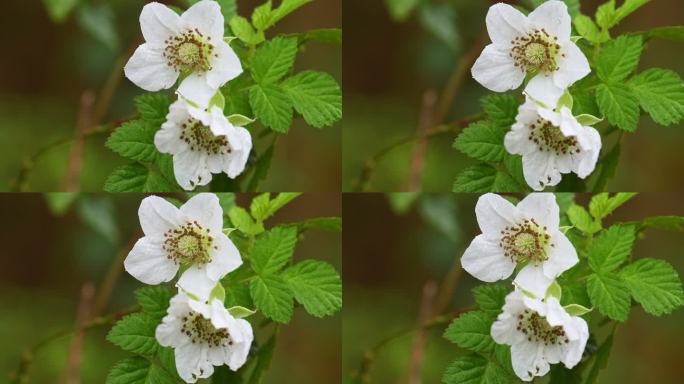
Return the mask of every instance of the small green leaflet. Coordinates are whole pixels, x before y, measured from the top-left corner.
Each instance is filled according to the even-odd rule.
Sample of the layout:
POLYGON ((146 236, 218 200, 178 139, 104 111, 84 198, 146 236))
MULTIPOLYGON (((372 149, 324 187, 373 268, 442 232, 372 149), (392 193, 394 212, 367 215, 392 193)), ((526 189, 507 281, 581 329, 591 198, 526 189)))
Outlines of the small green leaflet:
POLYGON ((624 130, 631 132, 636 130, 639 114, 639 103, 637 97, 627 84, 619 83, 609 84, 603 83, 598 86, 596 92, 596 100, 602 114, 605 115, 610 123, 624 130))
POLYGON ((635 239, 635 228, 631 225, 614 225, 602 232, 594 239, 588 252, 589 266, 596 272, 610 272, 616 270, 628 258, 631 253, 635 239))
POLYGON ((265 85, 256 85, 251 88, 249 98, 249 102, 256 117, 261 123, 279 133, 288 133, 293 117, 292 102, 289 96, 280 86, 272 84, 265 85))
POLYGON ((457 178, 453 187, 453 192, 489 192, 493 191, 500 192, 514 192, 527 190, 527 187, 521 185, 507 173, 498 170, 486 164, 478 164, 464 170, 457 178))
POLYGON ((291 260, 297 240, 297 230, 293 227, 288 227, 280 226, 271 229, 260 236, 257 240, 250 258, 252 267, 256 273, 261 275, 276 273, 291 260))
POLYGON ((611 214, 616 209, 636 195, 636 193, 624 192, 617 193, 611 197, 605 192, 593 196, 589 205, 589 210, 592 216, 598 220, 600 220, 611 214))
POLYGON ((511 289, 503 284, 484 284, 478 286, 473 289, 473 293, 476 302, 480 310, 496 314, 500 313, 505 302, 505 298, 511 289))
POLYGON ((598 232, 601 228, 601 222, 593 219, 586 210, 585 208, 576 204, 572 204, 567 211, 567 215, 572 225, 583 232, 590 234, 598 232))
POLYGON ((116 323, 107 336, 107 340, 127 351, 139 354, 151 355, 157 352, 158 344, 155 337, 155 331, 159 320, 145 313, 134 313, 123 318, 116 323))
POLYGON ((461 315, 451 323, 444 333, 444 337, 462 348, 476 352, 485 353, 490 353, 493 349, 495 344, 490 334, 490 329, 496 315, 482 311, 471 311, 461 315))
POLYGON ((340 310, 342 306, 342 282, 339 275, 333 266, 325 262, 317 260, 306 260, 296 264, 285 271, 283 276, 293 293, 296 300, 303 305, 307 312, 316 317, 320 317, 329 316, 340 310))
POLYGON ((171 100, 167 94, 159 92, 160 93, 146 93, 134 98, 134 102, 137 110, 143 120, 159 128, 165 121, 171 104, 171 100))
POLYGON ((303 71, 285 80, 282 84, 282 88, 289 96, 296 111, 301 114, 306 122, 313 127, 320 128, 331 125, 342 118, 342 100, 341 89, 333 77, 326 73, 314 71, 303 71))
POLYGON ((250 292, 256 307, 267 317, 277 322, 284 323, 289 322, 293 312, 293 294, 286 283, 281 277, 273 275, 267 275, 265 276, 258 276, 253 279, 250 284, 250 292))
POLYGON ((154 126, 141 120, 133 120, 123 124, 113 132, 106 142, 107 147, 122 156, 129 159, 144 162, 152 162, 156 159, 157 150, 154 144, 154 136, 159 127, 154 126))
POLYGON ((622 269, 620 276, 628 287, 629 291, 636 301, 640 303, 646 312, 658 316, 670 313, 675 309, 684 304, 684 294, 681 281, 675 269, 666 261, 649 258, 645 258, 636 261, 622 269))
POLYGON ((463 130, 455 140, 453 146, 466 155, 481 161, 490 162, 497 162, 502 161, 505 151, 503 144, 504 136, 507 131, 487 121, 479 121, 471 124, 463 130))
POLYGON ((259 31, 263 31, 267 29, 269 25, 271 17, 272 7, 271 1, 270 0, 265 3, 261 5, 256 7, 253 12, 251 18, 253 26, 259 31))
POLYGON ((250 206, 250 210, 251 214, 257 221, 262 222, 270 217, 288 203, 300 195, 302 193, 295 193, 288 192, 284 193, 280 193, 274 198, 270 200, 270 193, 265 193, 258 196, 253 199, 250 206))
POLYGON ((487 116, 487 120, 494 124, 496 126, 509 129, 514 122, 517 114, 520 103, 517 98, 509 94, 492 94, 482 98, 481 101, 482 108, 487 116))
POLYGON ((600 30, 591 18, 582 14, 580 14, 573 18, 573 24, 580 35, 585 38, 589 41, 595 44, 604 42, 609 40, 610 38, 609 34, 604 30, 600 30))
POLYGON ((625 0, 623 4, 619 8, 615 9, 615 0, 610 0, 597 8, 596 17, 597 22, 602 28, 607 29, 611 28, 616 25, 627 16, 651 0, 625 0))
POLYGON ((255 53, 250 70, 255 81, 260 84, 274 84, 285 76, 294 64, 295 57, 297 52, 297 38, 292 38, 278 37, 263 44, 255 53))
POLYGON ((106 379, 106 384, 175 384, 180 381, 161 367, 155 364, 151 364, 150 361, 142 357, 131 357, 122 360, 112 367, 106 379))
POLYGON ((104 187, 105 191, 112 193, 131 192, 169 192, 174 191, 178 188, 159 172, 155 170, 150 170, 142 164, 135 163, 133 164, 125 165, 115 169, 107 179, 104 187))
POLYGON ((603 82, 610 83, 617 83, 625 79, 636 69, 641 55, 643 43, 640 36, 631 36, 623 35, 606 44, 602 50, 597 63, 597 75, 603 82))
POLYGON ((55 22, 60 23, 64 22, 70 14, 75 8, 79 4, 79 0, 43 0, 43 3, 51 20, 55 22))
POLYGON ((443 384, 510 384, 516 380, 500 366, 497 363, 489 361, 485 358, 478 355, 472 354, 461 357, 450 364, 447 369, 442 379, 443 384))
POLYGON ((230 19, 229 25, 232 31, 236 37, 248 45, 254 46, 264 41, 265 39, 263 32, 259 32, 255 31, 249 21, 243 17, 239 16, 235 16, 230 19))
POLYGON ((161 318, 166 314, 170 299, 173 297, 174 293, 165 286, 150 286, 146 287, 140 288, 135 291, 135 296, 143 311, 155 317, 161 318))
POLYGON ((420 0, 385 0, 386 7, 387 7, 392 18, 396 21, 402 21, 406 20, 420 3, 420 0))
POLYGON ((592 305, 598 308, 601 313, 614 320, 622 322, 626 320, 629 313, 631 301, 629 292, 625 283, 619 278, 617 274, 610 272, 596 274, 591 274, 587 281, 587 289, 592 305))
POLYGON ((251 236, 259 234, 263 232, 265 227, 260 223, 256 223, 245 209, 238 206, 234 206, 229 209, 228 215, 232 224, 239 230, 245 234, 251 236))
POLYGON ((628 85, 636 95, 643 110, 647 112, 655 122, 665 126, 678 123, 684 116, 684 83, 677 73, 673 71, 664 69, 652 68, 640 73, 629 80, 628 85))

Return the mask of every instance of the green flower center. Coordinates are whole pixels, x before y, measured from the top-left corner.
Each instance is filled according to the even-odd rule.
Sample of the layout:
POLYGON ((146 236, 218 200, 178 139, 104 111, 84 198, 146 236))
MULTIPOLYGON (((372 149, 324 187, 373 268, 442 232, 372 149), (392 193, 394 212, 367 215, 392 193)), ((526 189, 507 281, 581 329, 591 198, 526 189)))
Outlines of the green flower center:
POLYGON ((214 52, 214 47, 209 36, 205 36, 197 29, 192 30, 188 30, 174 37, 168 38, 165 42, 165 47, 163 55, 166 59, 169 66, 186 75, 193 72, 203 73, 212 69, 211 62, 213 57, 218 57, 214 52))
POLYGON ((517 225, 507 227, 501 231, 501 239, 499 245, 504 251, 505 256, 516 262, 529 262, 538 265, 548 259, 548 247, 555 247, 550 241, 550 237, 547 232, 547 228, 538 225, 534 219, 525 219, 523 222, 517 225))
POLYGON ((200 151, 210 155, 224 154, 223 155, 231 153, 231 148, 226 136, 216 136, 209 127, 203 125, 200 121, 190 118, 186 122, 181 125, 181 130, 180 139, 187 143, 192 151, 200 151))
POLYGON ((528 139, 536 144, 540 151, 549 151, 554 153, 559 156, 574 153, 578 154, 581 152, 576 139, 574 136, 565 136, 559 127, 555 126, 550 122, 541 118, 539 118, 534 122, 529 125, 530 131, 528 139))
POLYGON ((167 253, 167 258, 178 264, 187 265, 191 264, 202 265, 211 262, 211 249, 218 248, 214 245, 214 239, 210 234, 210 230, 204 228, 195 221, 194 221, 169 230, 164 235, 165 239, 162 246, 167 253))
POLYGON ((214 347, 232 345, 233 343, 227 329, 216 329, 213 325, 210 320, 205 318, 200 314, 196 312, 191 312, 182 318, 183 324, 181 328, 182 333, 186 334, 190 338, 192 343, 196 343, 207 344, 214 347))
POLYGON ((557 41, 557 37, 550 35, 543 29, 528 33, 527 35, 515 37, 511 42, 511 47, 509 55, 514 61, 515 66, 528 73, 534 73, 539 72, 550 73, 559 69, 557 63, 559 55, 564 58, 566 54, 560 53, 560 46, 557 41))
POLYGON ((529 342, 542 342, 546 345, 555 344, 570 343, 562 326, 551 326, 545 318, 534 311, 527 308, 524 312, 518 315, 518 319, 517 330, 525 334, 529 342))

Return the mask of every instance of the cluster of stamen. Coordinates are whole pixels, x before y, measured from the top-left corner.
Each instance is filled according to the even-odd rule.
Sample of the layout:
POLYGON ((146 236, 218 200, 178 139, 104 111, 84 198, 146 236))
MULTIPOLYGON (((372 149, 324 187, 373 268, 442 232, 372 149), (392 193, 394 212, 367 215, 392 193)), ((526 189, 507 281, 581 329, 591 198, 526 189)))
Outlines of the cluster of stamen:
POLYGON ((210 230, 202 227, 197 221, 192 221, 170 230, 164 233, 164 241, 161 247, 167 252, 167 258, 173 261, 177 264, 192 264, 201 265, 211 262, 211 257, 210 252, 211 248, 217 249, 217 246, 213 245, 214 239, 210 234, 210 230))
POLYGON ((524 312, 518 315, 518 319, 517 330, 524 334, 529 342, 536 342, 543 343, 546 345, 569 343, 569 340, 562 326, 551 326, 548 322, 545 317, 541 316, 536 312, 526 308, 524 312))
POLYGON ((562 132, 559 127, 555 126, 550 122, 541 118, 539 118, 529 125, 529 131, 528 140, 536 144, 540 151, 547 151, 552 152, 559 156, 574 153, 579 153, 581 152, 576 139, 574 136, 565 136, 562 132))
POLYGON ((163 54, 167 61, 168 66, 172 67, 180 72, 194 72, 203 73, 212 69, 211 62, 211 57, 219 57, 214 52, 214 47, 211 43, 211 37, 203 35, 197 28, 188 30, 176 36, 170 37, 165 40, 165 48, 163 54))
POLYGON ((504 255, 509 258, 514 262, 521 262, 528 261, 536 265, 541 263, 548 259, 547 248, 555 246, 550 241, 550 237, 547 232, 547 227, 542 227, 533 219, 525 219, 519 224, 505 227, 501 232, 501 238, 499 245, 504 251, 504 255))
MULTIPOLYGON (((523 36, 518 36, 511 40, 511 48, 509 55, 513 60, 515 66, 520 68, 524 72, 541 71, 546 73, 550 73, 558 70, 557 59, 560 49, 558 42, 558 37, 549 35, 544 28, 536 29, 523 36)), ((566 56, 561 53, 561 58, 566 56)))
POLYGON ((192 151, 202 151, 208 154, 227 154, 231 152, 230 146, 226 136, 217 136, 212 132, 210 128, 204 125, 198 120, 189 117, 185 122, 181 124, 181 128, 180 139, 187 143, 192 151))
POLYGON ((206 344, 212 347, 233 345, 233 342, 227 329, 216 329, 213 325, 210 320, 205 318, 200 314, 196 312, 190 312, 182 318, 182 322, 181 332, 188 336, 193 344, 206 344))

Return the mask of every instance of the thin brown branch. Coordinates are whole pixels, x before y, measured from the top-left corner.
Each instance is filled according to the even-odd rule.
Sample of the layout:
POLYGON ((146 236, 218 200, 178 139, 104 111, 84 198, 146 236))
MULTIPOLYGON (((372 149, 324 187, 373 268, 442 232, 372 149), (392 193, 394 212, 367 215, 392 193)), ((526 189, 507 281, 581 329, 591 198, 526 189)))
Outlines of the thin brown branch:
POLYGON ((95 96, 94 92, 90 90, 85 90, 81 96, 78 118, 75 130, 74 139, 69 157, 66 175, 65 176, 65 191, 72 192, 78 191, 80 175, 82 167, 83 151, 87 130, 93 126, 93 109, 95 101, 95 96))
POLYGON ((139 231, 134 231, 124 247, 120 250, 104 278, 97 291, 97 295, 94 302, 93 313, 92 317, 97 317, 102 313, 110 298, 116 284, 123 270, 123 263, 130 250, 138 239, 141 237, 139 231))
POLYGON ((422 365, 426 342, 427 332, 425 325, 435 314, 435 299, 437 295, 438 289, 437 283, 431 280, 426 283, 423 288, 421 303, 418 319, 418 326, 421 328, 416 332, 411 349, 411 353, 409 363, 407 384, 422 384, 422 365))
POLYGON ((82 354, 83 342, 85 335, 85 330, 83 326, 91 317, 92 306, 95 293, 95 285, 91 282, 87 282, 81 288, 79 304, 77 311, 76 326, 77 331, 75 332, 69 349, 69 353, 67 361, 66 377, 65 384, 80 384, 80 367, 82 359, 82 354))
POLYGON ((421 109, 417 133, 420 138, 416 142, 410 164, 409 180, 407 190, 410 191, 416 191, 420 189, 422 182, 422 174, 424 166, 424 162, 427 145, 427 139, 424 134, 434 125, 435 108, 437 101, 437 93, 433 90, 429 90, 424 93, 422 98, 421 109))

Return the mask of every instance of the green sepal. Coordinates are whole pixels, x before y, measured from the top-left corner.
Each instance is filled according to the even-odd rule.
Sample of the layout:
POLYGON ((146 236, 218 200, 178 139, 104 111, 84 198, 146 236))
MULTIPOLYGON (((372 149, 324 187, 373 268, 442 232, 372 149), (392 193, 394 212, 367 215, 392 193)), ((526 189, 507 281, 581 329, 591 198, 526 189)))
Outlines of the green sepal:
POLYGON ((233 114, 229 116, 227 116, 228 121, 234 126, 241 127, 248 125, 252 123, 257 120, 245 116, 240 114, 233 114))
POLYGON ((592 126, 604 120, 601 118, 594 116, 590 114, 581 114, 574 117, 576 118, 576 119, 579 124, 583 126, 592 126))
POLYGON ((590 308, 587 308, 581 305, 577 304, 570 304, 563 307, 566 311, 566 312, 572 316, 581 316, 592 311, 594 307, 590 308))
POLYGON ((561 107, 565 106, 569 109, 572 110, 573 102, 573 98, 571 94, 570 94, 567 89, 561 96, 558 101, 557 106, 557 110, 561 110, 561 107))
POLYGON ((560 226, 559 229, 563 234, 566 234, 570 229, 574 228, 574 226, 560 226))
POLYGON ((219 281, 212 290, 209 296, 209 302, 213 301, 215 299, 219 299, 222 303, 223 301, 224 303, 226 294, 223 286, 219 281))
POLYGON ((240 306, 233 306, 235 307, 228 308, 228 312, 234 317, 238 319, 240 319, 248 317, 256 313, 256 311, 240 306))
POLYGON ((211 107, 216 106, 220 108, 222 111, 225 107, 225 98, 221 91, 219 89, 210 100, 209 104, 208 109, 211 109, 211 107))
POLYGON ((562 289, 560 285, 558 284, 556 280, 554 280, 551 285, 547 288, 547 290, 545 294, 545 298, 547 298, 551 296, 556 297, 560 302, 562 294, 562 289))
POLYGON ((223 228, 222 232, 227 236, 229 236, 233 231, 237 230, 237 228, 223 228))
POLYGON ((584 38, 581 36, 571 36, 570 39, 573 43, 577 43, 580 40, 584 38))
POLYGON ((225 37, 224 38, 224 42, 230 45, 232 42, 232 41, 237 39, 237 37, 235 36, 227 36, 225 37))

